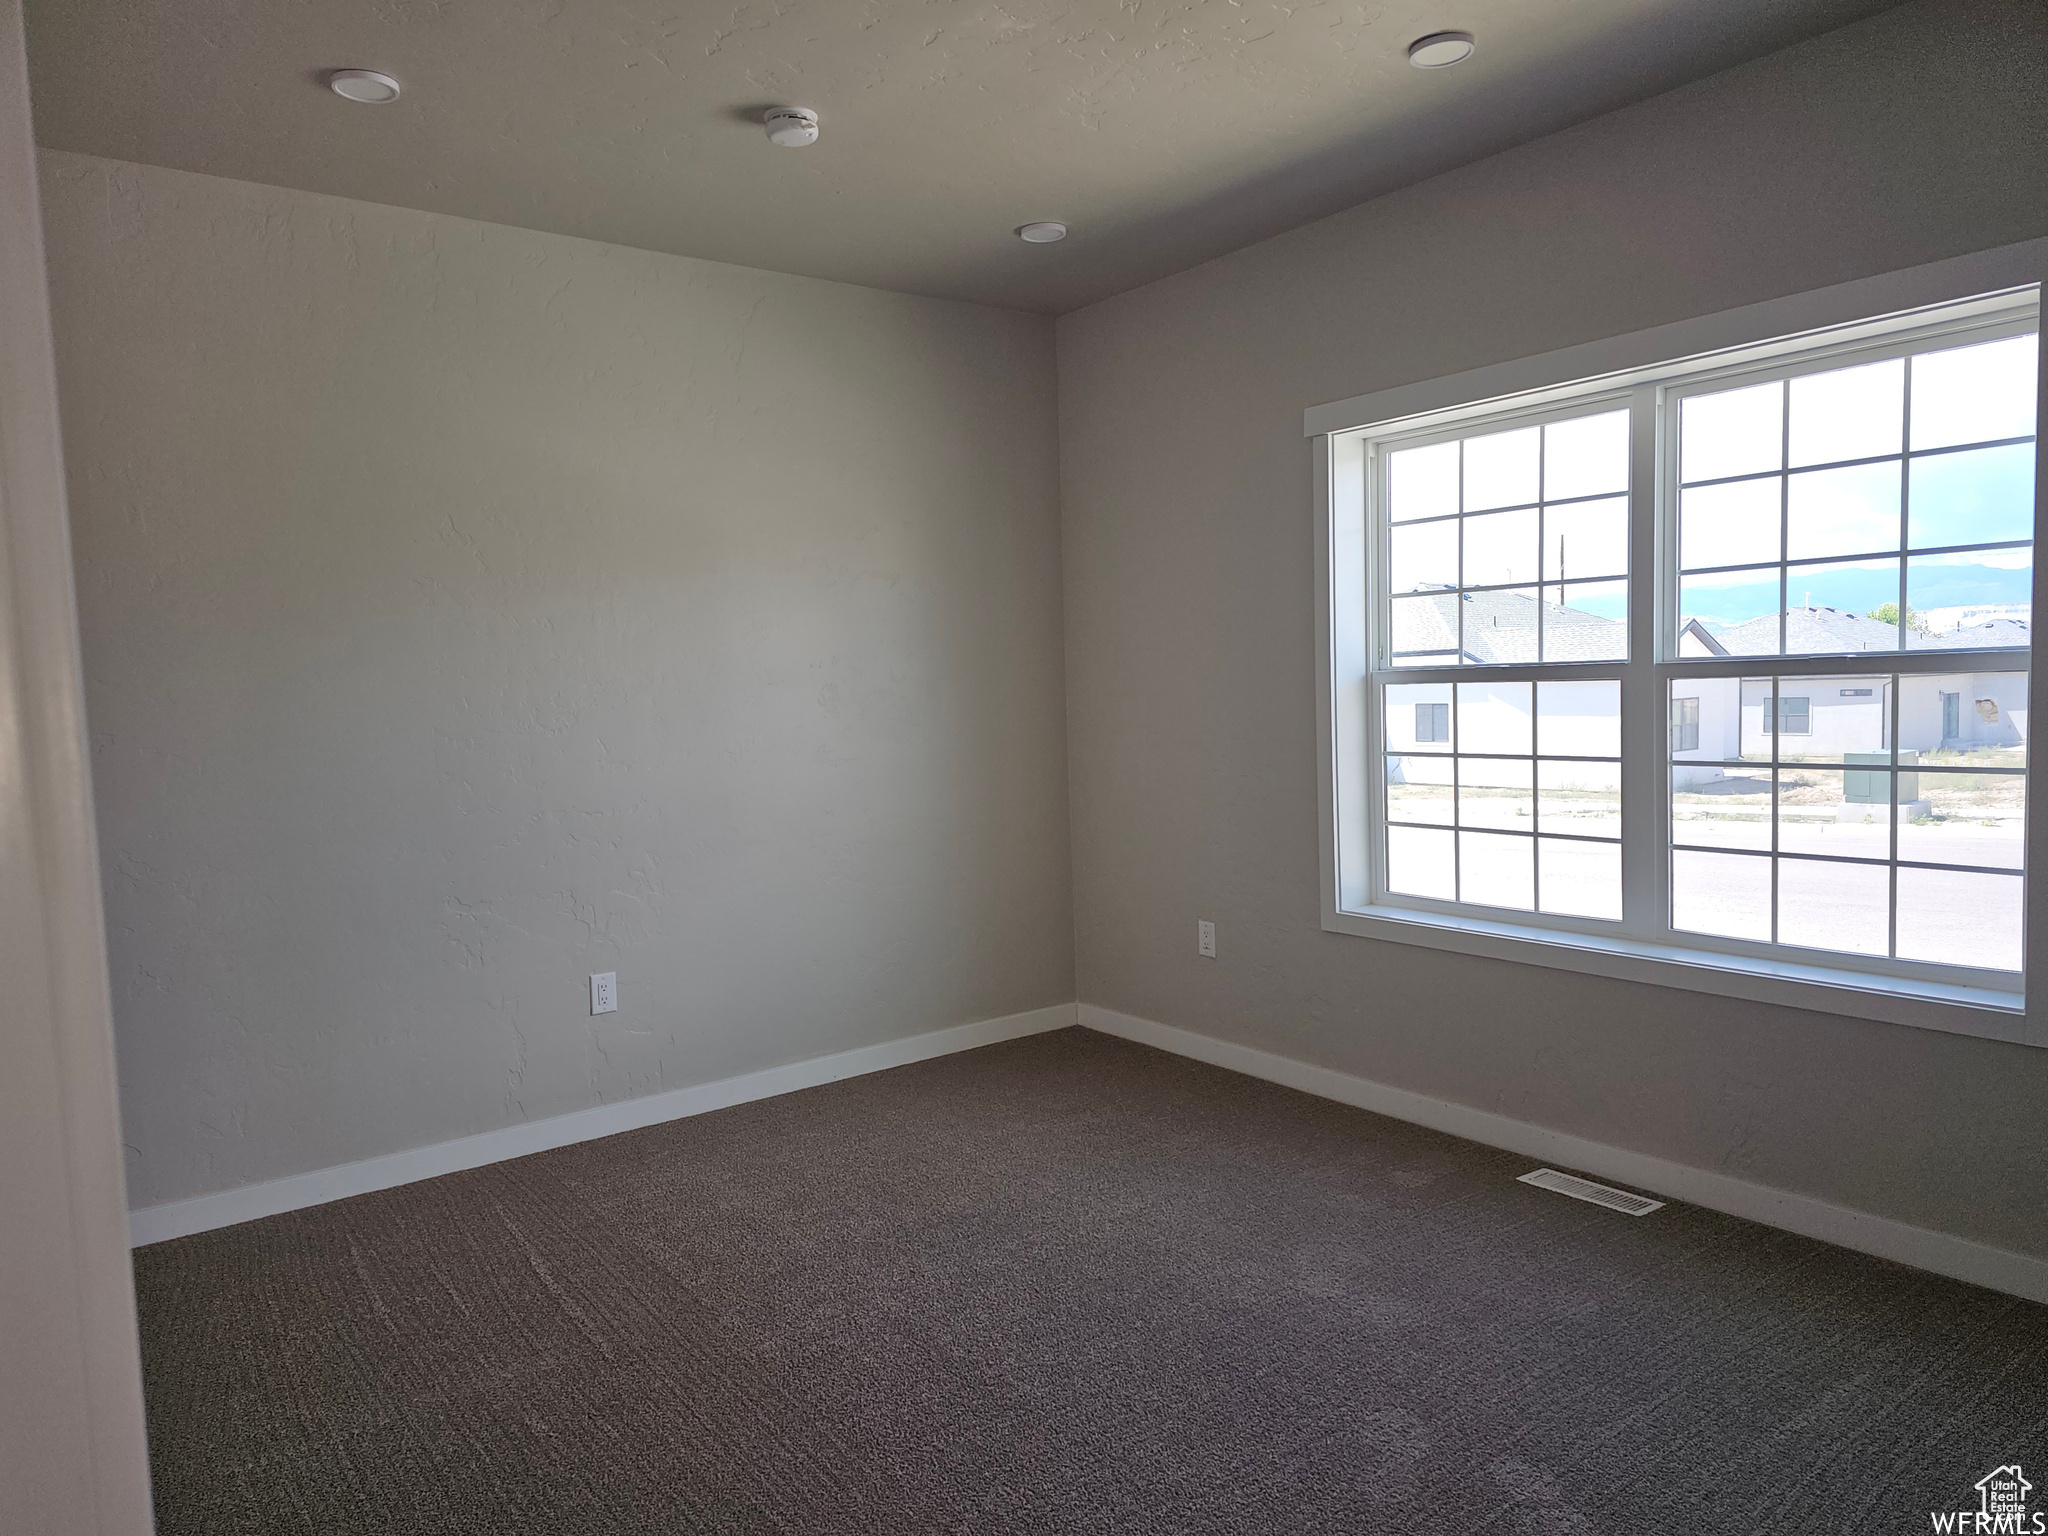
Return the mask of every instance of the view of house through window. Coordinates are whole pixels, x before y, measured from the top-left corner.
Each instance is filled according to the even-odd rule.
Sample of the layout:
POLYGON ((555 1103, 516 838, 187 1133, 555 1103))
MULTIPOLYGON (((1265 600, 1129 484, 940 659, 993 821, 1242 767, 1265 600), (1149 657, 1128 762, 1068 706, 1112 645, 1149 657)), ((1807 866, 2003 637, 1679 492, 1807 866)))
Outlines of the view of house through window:
POLYGON ((1467 415, 1455 427, 1374 442, 1368 494, 1375 540, 1376 889, 1397 902, 1515 912, 1740 953, 1798 949, 1893 973, 2017 973, 2021 967, 2038 337, 2008 316, 1806 354, 1787 348, 1766 365, 1647 385, 1543 413, 1467 415), (1662 803, 1622 806, 1623 759, 1632 740, 1665 757, 1662 803), (1630 611, 1662 611, 1657 655, 1631 654, 1630 611), (1625 733, 1623 694, 1664 718, 1625 733), (1630 569, 1633 547, 1662 551, 1663 569, 1630 569), (1661 487, 1642 465, 1668 465, 1661 487))

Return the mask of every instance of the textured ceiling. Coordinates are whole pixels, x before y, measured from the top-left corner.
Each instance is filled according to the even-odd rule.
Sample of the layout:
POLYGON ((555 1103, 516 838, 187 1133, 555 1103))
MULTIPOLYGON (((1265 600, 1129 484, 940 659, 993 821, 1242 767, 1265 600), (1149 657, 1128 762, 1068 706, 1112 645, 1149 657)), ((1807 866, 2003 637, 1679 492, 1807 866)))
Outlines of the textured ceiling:
POLYGON ((30 21, 38 136, 44 145, 875 286, 1055 312, 1071 309, 1405 184, 1886 8, 1884 0, 804 0, 31 0, 30 21), (384 108, 345 104, 318 83, 326 68, 381 68, 405 83, 404 99, 384 108), (1450 71, 1417 72, 1403 56, 1413 37, 1454 25, 1478 34, 1478 55, 1450 71), (824 136, 809 150, 774 149, 757 125, 761 108, 785 102, 818 110, 824 136), (1060 245, 1024 246, 1011 230, 1037 218, 1066 220, 1074 233, 1060 245))

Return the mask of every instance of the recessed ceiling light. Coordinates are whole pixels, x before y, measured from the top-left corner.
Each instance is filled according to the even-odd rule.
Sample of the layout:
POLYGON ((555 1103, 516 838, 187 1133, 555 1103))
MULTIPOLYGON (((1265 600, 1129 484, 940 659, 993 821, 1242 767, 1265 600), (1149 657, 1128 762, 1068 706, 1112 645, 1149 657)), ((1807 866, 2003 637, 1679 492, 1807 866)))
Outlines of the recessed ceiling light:
POLYGON ((1408 50, 1408 59, 1413 66, 1423 69, 1443 68, 1461 62, 1473 54, 1476 44, 1471 33, 1459 31, 1446 31, 1422 37, 1411 44, 1408 50))
POLYGON ((1025 224, 1014 231, 1020 239, 1028 243, 1052 243, 1065 238, 1069 228, 1063 223, 1052 221, 1040 221, 1025 224))
POLYGON ((338 69, 329 74, 327 83, 336 94, 348 100, 363 104, 384 104, 397 100, 401 93, 400 82, 385 74, 365 69, 338 69))
POLYGON ((776 107, 768 110, 764 115, 764 123, 769 141, 780 147, 804 147, 815 143, 819 136, 819 121, 816 111, 798 107, 776 107))

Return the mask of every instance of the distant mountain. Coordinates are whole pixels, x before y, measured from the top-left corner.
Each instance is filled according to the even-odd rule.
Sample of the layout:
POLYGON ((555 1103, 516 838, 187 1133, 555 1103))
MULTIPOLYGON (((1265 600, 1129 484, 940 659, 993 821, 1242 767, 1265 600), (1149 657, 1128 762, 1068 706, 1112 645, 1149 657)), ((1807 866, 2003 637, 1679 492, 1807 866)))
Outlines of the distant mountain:
MULTIPOLYGON (((1911 572, 1911 607, 1921 609, 2029 602, 2031 595, 2031 570, 1972 565, 1922 567, 1911 572)), ((1789 577, 1787 598, 1794 608, 1810 604, 1863 613, 1898 600, 1897 575, 1883 570, 1835 570, 1821 573, 1793 568, 1789 577)), ((1687 617, 1696 617, 1711 631, 1777 612, 1779 594, 1775 579, 1694 592, 1683 602, 1687 617)))

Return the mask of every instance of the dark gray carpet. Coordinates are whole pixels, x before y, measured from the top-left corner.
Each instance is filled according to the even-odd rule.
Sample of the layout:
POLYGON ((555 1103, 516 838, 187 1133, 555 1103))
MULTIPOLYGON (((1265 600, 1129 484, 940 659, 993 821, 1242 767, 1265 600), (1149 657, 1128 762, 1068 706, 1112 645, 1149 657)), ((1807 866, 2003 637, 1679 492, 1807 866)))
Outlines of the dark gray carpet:
POLYGON ((1635 1220, 1513 1182, 1523 1160, 1094 1034, 1068 1030, 149 1248, 137 1257, 160 1531, 166 1536, 301 1532, 570 1536, 692 1532, 1203 1533, 1925 1532, 1929 1508, 1975 1507, 1974 1480, 2014 1459, 2048 1487, 2048 1309, 1684 1206, 1635 1220))

